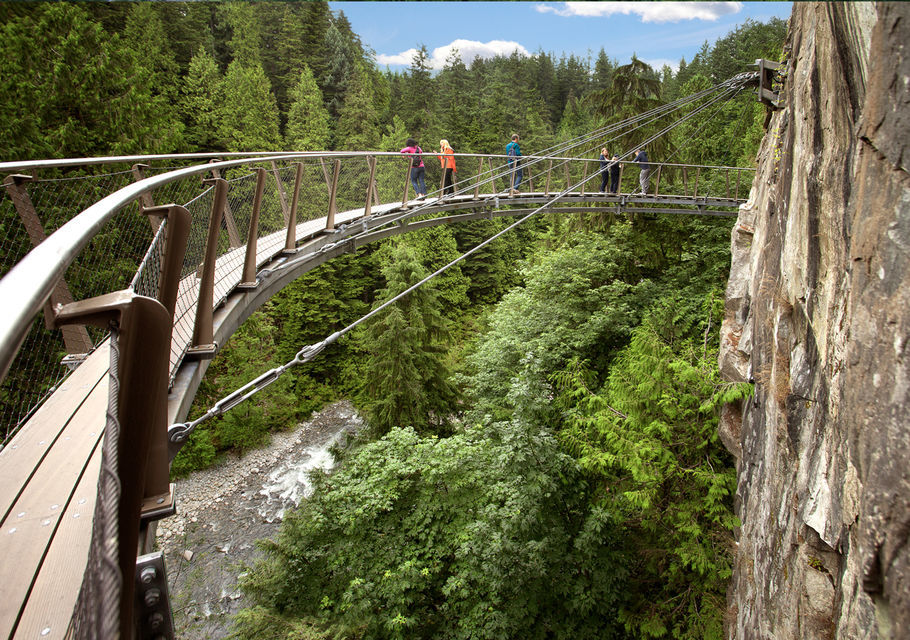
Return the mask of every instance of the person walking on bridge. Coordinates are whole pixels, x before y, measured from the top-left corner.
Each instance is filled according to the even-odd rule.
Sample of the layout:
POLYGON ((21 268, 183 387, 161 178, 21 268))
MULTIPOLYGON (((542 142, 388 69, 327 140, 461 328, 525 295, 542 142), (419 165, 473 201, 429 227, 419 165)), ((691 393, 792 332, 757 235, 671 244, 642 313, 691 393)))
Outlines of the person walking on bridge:
POLYGON ((614 153, 611 158, 609 166, 610 186, 610 194, 618 194, 620 177, 620 158, 614 153))
POLYGON ((454 183, 453 174, 457 173, 454 151, 446 138, 440 141, 440 153, 442 154, 437 156, 441 164, 441 167, 444 173, 444 180, 443 195, 454 194, 454 183))
POLYGON ((609 177, 610 156, 608 150, 602 147, 599 159, 601 177, 600 193, 605 193, 607 184, 609 177))
POLYGON ((517 192, 522 180, 522 171, 519 158, 522 156, 520 147, 518 134, 511 135, 511 142, 506 145, 506 154, 508 157, 508 165, 510 172, 510 190, 517 192))
POLYGON ((642 195, 647 195, 649 186, 650 176, 650 167, 647 155, 644 149, 640 149, 636 152, 636 156, 633 161, 640 165, 640 174, 639 179, 642 195))
POLYGON ((411 183, 414 188, 417 199, 422 199, 426 197, 425 174, 425 166, 422 159, 422 150, 414 138, 408 138, 406 142, 406 147, 401 150, 401 153, 409 156, 410 176, 411 183))

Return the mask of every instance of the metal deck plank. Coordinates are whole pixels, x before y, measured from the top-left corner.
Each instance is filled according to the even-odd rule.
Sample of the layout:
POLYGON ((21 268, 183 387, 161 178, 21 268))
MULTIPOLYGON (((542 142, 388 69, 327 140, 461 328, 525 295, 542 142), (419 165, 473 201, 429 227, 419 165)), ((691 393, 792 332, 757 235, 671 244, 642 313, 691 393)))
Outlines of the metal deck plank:
POLYGON ((18 639, 60 639, 64 638, 77 601, 89 553, 101 457, 101 446, 95 450, 68 506, 62 515, 61 522, 30 593, 14 637, 18 639))
MULTIPOLYGON (((59 574, 64 567, 44 565, 45 557, 58 535, 71 546, 76 538, 90 537, 92 524, 83 522, 81 517, 67 520, 61 517, 71 505, 78 485, 83 480, 88 463, 102 437, 108 398, 108 385, 105 377, 67 422, 65 433, 69 438, 57 438, 19 496, 0 531, 0 556, 3 560, 0 570, 0 636, 12 633, 39 570, 59 574)), ((95 491, 91 491, 82 505, 91 512, 94 507, 95 491)), ((71 555, 64 558, 64 564, 85 564, 85 559, 71 555)), ((78 590, 81 579, 73 584, 60 583, 60 589, 78 590)), ((96 477, 86 479, 93 485, 98 484, 96 477)), ((52 604, 44 601, 43 606, 48 607, 52 604)))
POLYGON ((0 453, 0 527, 5 527, 13 505, 33 474, 53 446, 60 440, 67 443, 73 435, 65 432, 68 418, 75 413, 88 395, 106 377, 110 360, 109 349, 106 342, 100 346, 67 378, 56 392, 50 396, 0 453))

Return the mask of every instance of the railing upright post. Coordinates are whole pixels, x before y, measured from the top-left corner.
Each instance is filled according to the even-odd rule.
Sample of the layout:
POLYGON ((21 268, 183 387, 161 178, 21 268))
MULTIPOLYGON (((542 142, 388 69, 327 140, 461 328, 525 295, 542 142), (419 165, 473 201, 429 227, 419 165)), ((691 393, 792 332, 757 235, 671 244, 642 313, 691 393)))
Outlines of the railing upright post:
POLYGON ((545 196, 549 196, 550 191, 551 177, 551 173, 553 165, 553 161, 551 158, 548 163, 545 191, 545 196))
MULTIPOLYGON (((116 512, 112 514, 117 493, 107 493, 102 503, 112 506, 98 511, 116 520, 117 563, 120 576, 119 638, 138 638, 136 631, 135 601, 137 551, 148 536, 144 535, 147 522, 173 513, 173 493, 168 481, 167 434, 167 402, 172 321, 160 301, 124 290, 67 305, 59 311, 57 322, 60 326, 76 323, 108 328, 113 321, 119 325, 119 346, 117 411, 120 427, 116 448, 118 459, 101 458, 109 461, 108 473, 116 475, 119 498, 116 502, 116 512), (154 513, 145 509, 152 505, 158 508, 154 513), (150 491, 156 492, 156 498, 150 499, 150 491)), ((107 449, 111 443, 105 442, 102 446, 107 449)))
POLYGON ((618 188, 618 195, 622 194, 622 180, 624 169, 624 165, 623 161, 619 161, 619 165, 618 188))
POLYGON ((588 174, 589 161, 585 160, 583 167, 583 171, 582 178, 583 178, 580 189, 580 195, 583 197, 585 194, 585 190, 588 174))
MULTIPOLYGON (((142 211, 156 207, 150 192, 145 192, 139 196, 139 204, 141 212, 142 211)), ((146 164, 137 163, 131 166, 131 171, 136 182, 143 180, 146 176, 144 170, 150 167, 146 164)), ((149 220, 151 225, 153 234, 157 233, 159 227, 162 221, 157 215, 149 216, 149 220)))
POLYGON ((527 174, 526 178, 528 185, 528 192, 534 192, 533 183, 533 178, 530 164, 525 166, 524 170, 527 174))
POLYGON ((204 260, 200 280, 193 334, 191 345, 187 350, 187 356, 204 359, 213 358, 217 350, 213 334, 214 280, 221 221, 227 200, 228 182, 220 178, 214 178, 215 191, 208 229, 204 260))
POLYGON ((372 200, 375 187, 375 173, 377 160, 374 156, 368 155, 366 158, 369 170, 369 174, 368 183, 366 191, 366 199, 364 209, 364 217, 369 217, 371 214, 372 200))
MULTIPOLYGON (((25 228, 33 247, 38 245, 46 239, 46 233, 24 185, 33 179, 30 175, 15 174, 7 177, 4 182, 4 186, 25 228)), ((92 350, 93 344, 84 326, 73 326, 69 325, 61 328, 64 344, 68 354, 85 354, 92 350)), ((44 306, 45 326, 49 329, 54 328, 54 310, 57 306, 72 303, 73 298, 62 276, 57 282, 49 298, 44 306)))
POLYGON ((655 193, 654 192, 655 197, 659 195, 659 191, 661 174, 662 165, 658 165, 656 178, 655 193))
POLYGON ((329 200, 329 205, 326 223, 326 230, 330 230, 334 229, 335 223, 334 221, 336 212, 336 201, 337 187, 340 175, 341 161, 340 159, 335 159, 334 164, 334 170, 333 177, 330 189, 329 200))
POLYGON ((243 273, 241 280, 237 287, 243 289, 253 289, 257 287, 258 283, 256 279, 258 227, 262 198, 267 177, 265 168, 256 167, 257 180, 248 232, 243 273))
MULTIPOLYGON (((229 204, 225 197, 223 208, 224 221, 228 234, 229 241, 231 248, 237 248, 242 246, 242 241, 229 204)), ((214 168, 211 171, 215 180, 223 180, 219 169, 214 168)), ((211 161, 216 163, 216 160, 211 161)))
POLYGON ((406 207, 408 200, 408 195, 410 183, 410 173, 411 171, 410 162, 409 160, 405 173, 404 188, 403 192, 402 201, 402 207, 406 207))
POLYGON ((475 185, 474 193, 473 197, 474 201, 479 199, 480 186, 482 181, 481 177, 483 174, 484 158, 480 156, 477 174, 477 181, 475 185))
POLYGON ((300 190, 302 182, 303 170, 303 162, 294 163, 296 168, 295 183, 290 212, 288 217, 285 247, 283 251, 291 253, 295 251, 296 247, 296 237, 297 215, 300 190))
POLYGON ((687 167, 683 167, 682 170, 683 181, 684 189, 684 194, 682 194, 686 197, 688 196, 687 175, 687 167))
POLYGON ((726 199, 730 199, 730 184, 729 173, 730 169, 729 168, 725 170, 725 184, 726 188, 725 195, 726 199))
POLYGON ((163 220, 167 219, 166 242, 161 271, 159 275, 158 299, 168 312, 173 322, 180 277, 183 266, 191 223, 191 216, 185 207, 173 204, 150 208, 143 211, 146 215, 158 217, 163 220))
POLYGON ((281 181, 279 172, 275 161, 271 161, 271 170, 276 182, 279 196, 279 199, 285 224, 288 224, 290 216, 286 193, 284 186, 281 181))
POLYGON ((571 185, 570 161, 571 160, 566 160, 564 165, 566 178, 566 188, 567 192, 570 189, 571 185))
POLYGON ((738 193, 741 175, 742 175, 742 171, 741 170, 737 170, 736 178, 736 182, 734 198, 738 200, 738 193))
POLYGON ((701 168, 700 165, 697 169, 694 187, 694 192, 692 197, 697 198, 698 190, 698 186, 701 168))

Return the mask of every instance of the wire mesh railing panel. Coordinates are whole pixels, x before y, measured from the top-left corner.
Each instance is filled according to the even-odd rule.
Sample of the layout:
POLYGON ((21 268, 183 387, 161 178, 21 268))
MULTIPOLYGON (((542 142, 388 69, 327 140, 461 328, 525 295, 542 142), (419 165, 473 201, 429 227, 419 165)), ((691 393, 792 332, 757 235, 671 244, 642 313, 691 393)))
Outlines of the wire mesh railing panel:
MULTIPOLYGON (((6 192, 0 206, 0 245, 3 249, 0 261, 0 276, 5 275, 33 246, 20 215, 35 216, 30 222, 41 235, 49 235, 93 203, 127 185, 133 180, 130 171, 103 172, 71 171, 66 177, 40 178, 23 183, 23 188, 31 206, 20 204, 26 211, 18 211, 6 192)), ((57 290, 65 296, 57 302, 84 299, 127 287, 133 278, 152 238, 151 225, 134 204, 121 210, 72 263, 57 290)), ((4 442, 17 428, 66 377, 70 370, 63 362, 69 350, 59 329, 47 329, 43 312, 36 317, 0 388, 0 433, 4 442)), ((78 340, 78 352, 84 352, 98 345, 108 333, 88 326, 84 333, 89 343, 82 339, 78 340)))

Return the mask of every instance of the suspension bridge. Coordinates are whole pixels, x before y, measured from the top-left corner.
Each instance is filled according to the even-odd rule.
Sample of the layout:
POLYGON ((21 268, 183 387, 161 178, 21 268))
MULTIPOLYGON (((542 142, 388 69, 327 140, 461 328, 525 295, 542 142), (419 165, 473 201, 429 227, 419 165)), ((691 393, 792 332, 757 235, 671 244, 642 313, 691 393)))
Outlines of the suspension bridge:
POLYGON ((522 159, 523 183, 515 190, 516 168, 505 155, 457 154, 458 181, 447 194, 433 154, 425 150, 428 181, 441 185, 422 199, 412 197, 408 162, 398 153, 363 152, 191 154, 0 163, 6 196, 0 203, 0 245, 4 258, 0 296, 5 312, 0 319, 4 443, 0 453, 0 631, 11 638, 98 637, 173 638, 164 561, 154 550, 155 521, 175 513, 175 490, 168 477, 169 464, 198 423, 223 413, 269 384, 290 368, 306 362, 384 306, 313 345, 303 345, 297 355, 221 400, 195 421, 187 421, 190 406, 212 358, 248 316, 294 279, 328 260, 382 239, 439 224, 508 217, 517 220, 426 279, 433 277, 532 216, 578 214, 735 216, 752 183, 752 169, 651 161, 647 194, 641 192, 641 167, 630 160, 633 148, 619 156, 619 186, 615 193, 600 192, 599 148, 646 128, 657 133, 637 139, 636 147, 646 146, 684 121, 714 113, 746 86, 765 81, 761 69, 522 159), (677 118, 665 126, 655 126, 671 115, 677 118))

